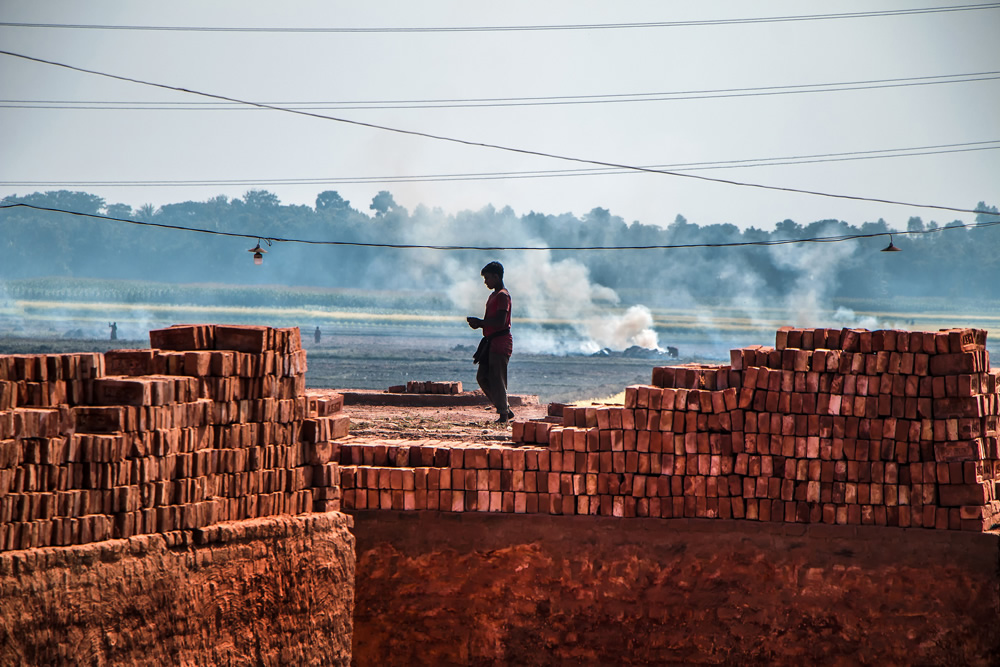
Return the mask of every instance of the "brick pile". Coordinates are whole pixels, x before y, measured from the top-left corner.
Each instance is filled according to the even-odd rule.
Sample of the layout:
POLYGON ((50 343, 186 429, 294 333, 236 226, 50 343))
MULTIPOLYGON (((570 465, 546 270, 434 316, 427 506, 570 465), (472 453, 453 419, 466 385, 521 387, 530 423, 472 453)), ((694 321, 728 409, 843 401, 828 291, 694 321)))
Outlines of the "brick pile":
POLYGON ((516 448, 487 446, 448 450, 447 443, 412 445, 351 442, 342 448, 344 508, 424 509, 631 516, 724 518, 809 523, 861 524, 980 531, 992 528, 1000 519, 996 482, 1000 475, 997 439, 998 391, 997 372, 990 370, 984 331, 971 329, 919 332, 784 328, 778 331, 774 347, 754 346, 731 351, 731 365, 660 367, 653 369, 651 384, 626 387, 625 406, 561 407, 561 419, 513 423, 516 448))
POLYGON ((456 395, 462 393, 462 381, 408 381, 406 385, 396 385, 388 388, 388 393, 429 394, 437 394, 456 395))
POLYGON ((349 439, 340 445, 341 479, 343 486, 343 505, 345 509, 367 509, 520 512, 548 512, 550 507, 540 508, 536 485, 541 484, 544 489, 550 465, 550 452, 545 449, 514 448, 506 445, 477 445, 456 447, 454 442, 431 439, 417 441, 405 440, 371 440, 349 439))
POLYGON ((0 357, 0 550, 79 544, 152 533, 169 534, 225 521, 339 508, 339 473, 335 440, 346 436, 349 421, 337 396, 310 398, 305 393, 306 360, 297 329, 186 324, 150 332, 151 349, 111 351, 105 354, 23 355, 0 357))
MULTIPOLYGON (((549 403, 547 411, 547 416, 541 419, 523 420, 516 420, 512 422, 512 439, 515 443, 532 444, 547 446, 549 442, 549 434, 554 425, 564 425, 563 419, 565 414, 570 414, 571 406, 559 403, 549 403)), ((575 420, 575 416, 570 418, 575 420)))

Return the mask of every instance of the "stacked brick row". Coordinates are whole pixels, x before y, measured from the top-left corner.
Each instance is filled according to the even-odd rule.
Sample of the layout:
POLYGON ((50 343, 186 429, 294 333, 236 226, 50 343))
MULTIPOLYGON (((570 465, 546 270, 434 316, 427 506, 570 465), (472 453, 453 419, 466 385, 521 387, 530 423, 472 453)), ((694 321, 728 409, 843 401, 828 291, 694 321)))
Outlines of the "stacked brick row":
POLYGON ((557 455, 544 448, 516 448, 500 445, 479 445, 457 447, 451 442, 430 439, 421 441, 397 440, 365 441, 349 439, 340 446, 344 509, 432 510, 461 512, 465 511, 572 514, 576 511, 565 503, 573 501, 572 492, 564 494, 559 487, 560 475, 553 466, 557 455))
POLYGON ((349 417, 343 413, 344 400, 343 395, 335 393, 327 393, 320 396, 309 396, 308 412, 309 418, 304 421, 301 438, 306 462, 311 466, 312 510, 316 512, 340 511, 341 507, 342 489, 341 483, 340 454, 340 441, 347 436, 350 424, 349 417))
POLYGON ((627 387, 624 406, 563 407, 559 425, 547 420, 514 423, 515 449, 488 446, 449 450, 442 443, 417 449, 377 444, 349 443, 343 449, 345 508, 426 509, 632 516, 729 518, 769 521, 859 524, 983 531, 996 525, 1000 516, 996 482, 1000 474, 997 439, 998 375, 990 370, 984 331, 965 329, 930 333, 825 329, 781 329, 773 347, 755 346, 731 351, 731 365, 662 367, 653 369, 651 384, 627 387))
POLYGON ((549 435, 552 428, 557 425, 563 425, 563 415, 573 407, 559 403, 549 403, 547 411, 547 417, 540 419, 512 421, 512 439, 515 443, 548 446, 549 442, 549 435))
POLYGON ((429 394, 437 394, 456 395, 462 393, 462 381, 409 381, 404 385, 399 385, 388 387, 388 393, 429 394))
POLYGON ((80 353, 59 355, 10 355, 0 356, 0 411, 11 411, 19 406, 39 408, 48 408, 68 404, 85 404, 91 401, 89 381, 104 375, 104 359, 100 353, 80 353))
POLYGON ((346 435, 348 420, 335 397, 308 399, 304 388, 305 358, 297 329, 189 325, 150 332, 151 350, 118 350, 101 355, 49 355, 0 357, 0 550, 77 544, 147 533, 171 533, 224 521, 339 507, 339 477, 333 441, 346 435))

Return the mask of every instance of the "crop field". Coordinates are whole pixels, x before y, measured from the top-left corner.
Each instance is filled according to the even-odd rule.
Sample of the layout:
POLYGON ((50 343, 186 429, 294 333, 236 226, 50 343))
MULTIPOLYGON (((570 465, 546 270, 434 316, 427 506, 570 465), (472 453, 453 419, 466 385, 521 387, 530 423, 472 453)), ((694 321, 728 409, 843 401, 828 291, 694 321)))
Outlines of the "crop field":
MULTIPOLYGON (((127 281, 37 279, 0 283, 0 353, 26 353, 88 351, 148 346, 148 330, 180 323, 206 322, 300 327, 309 356, 308 384, 312 387, 379 389, 411 380, 458 380, 475 389, 475 369, 471 359, 479 334, 468 328, 462 314, 441 294, 267 286, 181 285, 127 281), (111 322, 117 323, 118 341, 109 340, 111 322), (312 335, 318 326, 322 336, 317 343, 312 335), (412 303, 422 303, 424 310, 412 311, 412 303)), ((514 318, 515 352, 510 368, 511 392, 536 394, 544 401, 570 401, 614 395, 628 384, 648 382, 653 366, 689 362, 728 363, 730 349, 753 344, 773 344, 776 328, 796 323, 793 315, 778 307, 753 309, 733 303, 700 305, 694 308, 651 308, 661 347, 677 347, 679 358, 631 358, 618 355, 595 357, 584 354, 547 354, 539 341, 557 341, 570 350, 586 339, 569 322, 555 319, 531 320, 514 318)), ((835 303, 811 325, 932 330, 956 326, 975 326, 995 333, 987 342, 994 354, 1000 337, 1000 305, 915 299, 891 302, 835 303)))

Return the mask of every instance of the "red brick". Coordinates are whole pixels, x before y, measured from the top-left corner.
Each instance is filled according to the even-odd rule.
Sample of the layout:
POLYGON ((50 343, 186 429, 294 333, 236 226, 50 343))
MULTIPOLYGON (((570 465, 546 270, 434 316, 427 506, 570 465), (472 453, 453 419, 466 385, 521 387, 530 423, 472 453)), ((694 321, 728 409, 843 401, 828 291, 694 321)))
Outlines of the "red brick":
POLYGON ((269 328, 262 326, 238 326, 216 325, 215 330, 214 348, 218 350, 231 350, 241 352, 259 354, 268 349, 269 337, 269 328))
POLYGON ((153 356, 153 350, 112 350, 104 353, 105 365, 105 372, 109 375, 134 376, 149 375, 154 373, 153 356))
POLYGON ((988 494, 988 490, 984 484, 938 484, 938 504, 944 507, 956 507, 964 505, 984 505, 989 499, 988 494))
POLYGON ((149 331, 151 347, 159 349, 180 351, 212 349, 214 344, 213 325, 175 325, 165 329, 149 331))
POLYGON ((940 354, 930 357, 929 372, 933 376, 956 375, 966 373, 973 373, 982 370, 982 363, 978 352, 960 352, 951 354, 940 354))

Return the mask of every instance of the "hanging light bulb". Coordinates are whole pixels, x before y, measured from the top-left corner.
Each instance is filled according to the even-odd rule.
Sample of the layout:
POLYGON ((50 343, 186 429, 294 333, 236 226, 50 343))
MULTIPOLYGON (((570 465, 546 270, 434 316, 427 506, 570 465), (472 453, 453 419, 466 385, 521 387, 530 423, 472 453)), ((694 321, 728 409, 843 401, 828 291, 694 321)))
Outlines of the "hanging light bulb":
POLYGON ((890 241, 889 245, 885 248, 880 251, 883 252, 898 252, 902 250, 895 246, 892 241, 892 236, 890 233, 890 241))
POLYGON ((266 250, 262 249, 260 245, 259 239, 256 246, 248 251, 253 253, 253 260, 255 265, 262 265, 263 261, 263 254, 267 252, 266 250))

